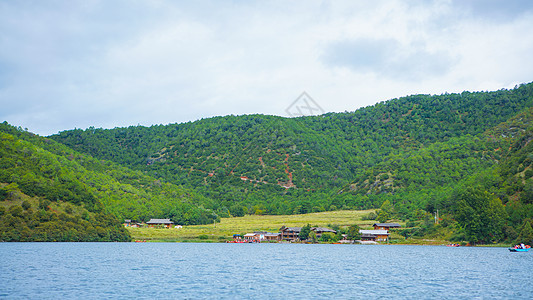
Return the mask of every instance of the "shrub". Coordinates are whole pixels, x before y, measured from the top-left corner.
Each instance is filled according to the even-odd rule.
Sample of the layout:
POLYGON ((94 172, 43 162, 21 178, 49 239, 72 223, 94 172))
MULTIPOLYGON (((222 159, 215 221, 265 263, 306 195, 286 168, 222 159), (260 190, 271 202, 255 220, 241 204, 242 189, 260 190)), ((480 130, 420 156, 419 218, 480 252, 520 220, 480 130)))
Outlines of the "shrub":
POLYGON ((24 200, 26 201, 23 201, 21 205, 24 210, 28 210, 30 207, 31 209, 31 205, 28 201, 24 200))
POLYGON ((386 212, 382 210, 383 211, 380 211, 377 218, 380 223, 382 223, 386 222, 389 218, 389 214, 386 212))
POLYGON ((8 196, 8 191, 4 190, 6 189, 1 189, 0 187, 0 201, 6 200, 8 196))
POLYGON ((22 215, 23 210, 21 206, 15 205, 17 206, 14 206, 10 207, 9 212, 12 216, 17 217, 21 217, 22 215))
POLYGON ((41 199, 39 202, 39 208, 44 210, 48 210, 49 208, 49 206, 51 203, 52 202, 46 199, 41 199))
POLYGON ((332 233, 326 232, 322 234, 320 238, 320 241, 325 242, 332 242, 336 241, 336 236, 332 233))
POLYGON ((368 215, 364 215, 362 218, 362 220, 374 220, 378 218, 376 217, 378 217, 376 213, 372 212, 371 211, 368 215))

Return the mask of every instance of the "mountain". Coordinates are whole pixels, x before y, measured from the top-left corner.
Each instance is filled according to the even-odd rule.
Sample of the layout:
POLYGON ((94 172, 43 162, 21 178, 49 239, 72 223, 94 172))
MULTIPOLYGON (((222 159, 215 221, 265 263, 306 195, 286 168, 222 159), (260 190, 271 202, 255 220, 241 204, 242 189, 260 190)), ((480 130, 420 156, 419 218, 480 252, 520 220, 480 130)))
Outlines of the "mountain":
POLYGON ((110 215, 115 218, 142 220, 153 217, 170 218, 180 224, 203 224, 215 222, 218 218, 248 214, 296 214, 329 210, 379 208, 378 220, 403 219, 410 226, 401 233, 407 237, 442 235, 446 238, 482 243, 515 240, 526 236, 533 216, 531 166, 531 126, 533 99, 533 82, 509 90, 439 95, 416 95, 390 100, 350 112, 294 118, 259 115, 214 117, 189 123, 108 129, 67 130, 48 137, 39 137, 4 123, 1 127, 3 148, 1 158, 0 195, 13 202, 18 190, 23 197, 52 201, 51 207, 75 206, 73 211, 110 215), (438 210, 441 222, 435 224, 434 217, 438 210))
POLYGON ((209 204, 209 200, 188 190, 159 180, 106 161, 101 161, 74 151, 65 146, 47 138, 40 137, 9 125, 4 122, 0 126, 0 241, 125 241, 131 239, 121 224, 125 217, 144 222, 153 217, 170 217, 180 224, 200 224, 211 223, 219 218, 211 211, 201 207, 202 203, 209 204))
POLYGON ((528 108, 521 113, 485 133, 492 140, 508 141, 509 145, 504 149, 496 149, 502 152, 502 156, 498 164, 493 167, 477 172, 456 187, 454 195, 447 201, 459 226, 455 234, 458 239, 485 243, 505 240, 517 243, 533 243, 533 231, 531 227, 533 219, 533 142, 533 108, 528 108))
POLYGON ((62 132, 50 138, 96 158, 109 160, 171 183, 185 186, 215 200, 212 208, 222 215, 228 210, 233 216, 245 213, 289 214, 345 208, 365 208, 378 207, 387 199, 395 203, 400 197, 408 210, 427 209, 428 194, 451 187, 476 172, 497 164, 502 152, 494 149, 502 148, 505 141, 489 142, 483 133, 491 128, 507 120, 533 104, 533 84, 529 83, 510 90, 438 95, 417 95, 394 99, 350 112, 295 118, 256 115, 216 117, 187 123, 146 127, 134 126, 126 128, 74 130, 62 132))

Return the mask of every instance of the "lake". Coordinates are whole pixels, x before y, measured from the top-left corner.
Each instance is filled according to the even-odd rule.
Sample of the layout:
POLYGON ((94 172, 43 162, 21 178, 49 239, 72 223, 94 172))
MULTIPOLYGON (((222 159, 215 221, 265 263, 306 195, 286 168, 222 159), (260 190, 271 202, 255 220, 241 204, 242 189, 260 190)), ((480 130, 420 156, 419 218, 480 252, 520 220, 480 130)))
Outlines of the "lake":
POLYGON ((185 299, 237 299, 247 298, 274 299, 345 298, 349 299, 366 298, 533 298, 533 253, 512 253, 504 248, 461 247, 457 248, 433 246, 265 244, 137 243, 0 243, 0 298, 18 299, 114 298, 185 299))

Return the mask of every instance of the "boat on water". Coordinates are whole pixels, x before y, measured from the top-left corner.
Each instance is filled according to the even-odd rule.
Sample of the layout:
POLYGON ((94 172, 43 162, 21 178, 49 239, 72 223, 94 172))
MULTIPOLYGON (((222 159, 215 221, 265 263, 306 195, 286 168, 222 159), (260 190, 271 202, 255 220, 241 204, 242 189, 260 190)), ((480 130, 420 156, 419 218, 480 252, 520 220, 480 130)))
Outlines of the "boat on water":
POLYGON ((517 248, 511 248, 513 247, 509 248, 509 251, 512 252, 528 252, 530 248, 523 248, 525 249, 517 248))
POLYGON ((520 244, 522 245, 517 245, 513 247, 508 248, 509 251, 512 252, 528 252, 531 247, 528 245, 520 244))

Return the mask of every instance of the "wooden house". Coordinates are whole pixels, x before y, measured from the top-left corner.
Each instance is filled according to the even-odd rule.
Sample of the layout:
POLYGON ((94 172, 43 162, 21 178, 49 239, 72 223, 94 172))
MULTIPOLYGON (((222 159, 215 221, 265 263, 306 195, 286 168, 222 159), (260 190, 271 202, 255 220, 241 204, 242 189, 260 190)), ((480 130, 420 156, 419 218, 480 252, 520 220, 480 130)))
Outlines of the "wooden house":
POLYGON ((170 221, 170 219, 150 219, 150 221, 146 222, 147 226, 151 228, 158 227, 170 228, 173 226, 174 222, 170 221))
POLYGON ((274 233, 263 231, 257 231, 253 233, 258 237, 260 241, 278 241, 280 238, 281 234, 279 233, 274 233))
POLYGON ((281 236, 281 234, 279 233, 273 233, 267 232, 263 234, 263 236, 265 241, 279 241, 281 236))
POLYGON ((247 241, 255 242, 270 241, 278 241, 280 238, 280 233, 262 232, 255 232, 253 233, 248 233, 244 235, 244 239, 247 241))
POLYGON ((361 240, 364 241, 387 241, 390 235, 388 231, 389 230, 358 230, 361 234, 361 240))
POLYGON ((280 239, 285 240, 296 240, 299 238, 299 234, 301 230, 301 227, 285 227, 280 230, 280 235, 281 235, 280 239))
POLYGON ((401 226, 400 224, 396 223, 375 223, 373 224, 374 230, 389 230, 392 228, 400 228, 401 226))
POLYGON ((248 233, 244 235, 244 240, 252 242, 252 241, 255 242, 259 242, 260 240, 260 236, 258 234, 254 233, 248 233))

